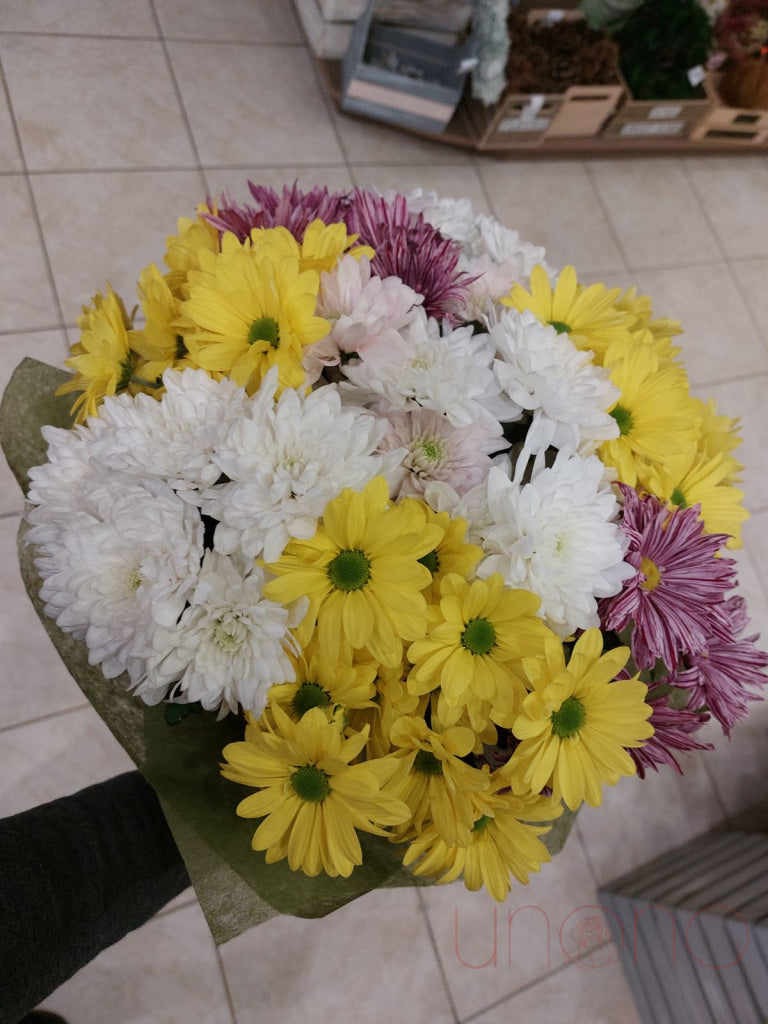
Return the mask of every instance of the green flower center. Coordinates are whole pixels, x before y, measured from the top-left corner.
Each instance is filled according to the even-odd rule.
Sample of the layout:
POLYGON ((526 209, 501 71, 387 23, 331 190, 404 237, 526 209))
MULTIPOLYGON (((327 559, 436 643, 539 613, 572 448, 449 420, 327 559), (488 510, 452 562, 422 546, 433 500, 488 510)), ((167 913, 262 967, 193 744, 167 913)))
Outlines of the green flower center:
POLYGON ((434 440, 427 440, 420 443, 420 449, 426 459, 431 462, 436 462, 440 460, 442 456, 442 450, 434 440))
POLYGON ((329 778, 325 773, 314 765, 303 765, 293 773, 290 780, 295 792, 300 799, 309 802, 321 802, 330 794, 329 778))
POLYGON ((414 769, 426 775, 434 776, 443 775, 443 769, 442 763, 432 752, 424 750, 419 750, 416 755, 414 762, 414 769))
POLYGON ((323 688, 316 683, 310 682, 306 682, 300 685, 291 703, 293 710, 300 716, 312 708, 329 705, 331 701, 330 696, 323 688))
POLYGON ((370 579, 371 571, 371 563, 364 553, 357 549, 342 550, 327 566, 327 576, 335 589, 347 592, 362 589, 370 579))
POLYGON ((187 355, 188 351, 184 339, 182 335, 177 334, 175 337, 176 345, 176 359, 182 359, 187 355))
POLYGON ((438 572, 440 563, 439 562, 439 558, 437 550, 433 550, 418 560, 418 562, 427 568, 433 575, 438 572))
POLYGON ((475 832, 480 832, 484 831, 488 824, 493 820, 490 816, 483 814, 474 824, 472 831, 475 832))
POLYGON ((485 618, 478 617, 470 620, 467 624, 460 638, 461 645, 473 655, 487 655, 495 645, 496 633, 493 624, 485 618))
POLYGON ((572 329, 570 325, 561 321, 554 320, 550 320, 548 323, 555 329, 558 334, 568 334, 572 332, 572 329))
POLYGON ((586 714, 583 703, 577 697, 569 696, 561 705, 559 710, 552 713, 551 718, 552 734, 562 739, 575 735, 583 726, 586 719, 586 714))
POLYGON ((280 340, 280 335, 279 326, 277 322, 274 318, 265 316, 253 321, 248 332, 248 342, 251 344, 261 341, 265 341, 275 349, 279 348, 280 340))
POLYGON ((679 487, 675 487, 670 496, 670 502, 683 509, 687 508, 688 504, 682 491, 679 487))
POLYGON ((616 405, 610 414, 615 420, 619 426, 620 434, 623 436, 629 433, 633 426, 633 421, 631 413, 626 409, 620 405, 616 405))

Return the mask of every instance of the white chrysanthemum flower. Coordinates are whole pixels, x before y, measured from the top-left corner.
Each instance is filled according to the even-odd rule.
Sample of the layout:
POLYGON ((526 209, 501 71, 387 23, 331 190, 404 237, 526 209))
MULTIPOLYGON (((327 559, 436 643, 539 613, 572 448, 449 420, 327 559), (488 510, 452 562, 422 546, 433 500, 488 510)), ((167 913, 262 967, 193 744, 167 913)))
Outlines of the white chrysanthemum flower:
POLYGON ((410 212, 423 214, 425 220, 439 231, 443 236, 471 249, 476 243, 479 236, 479 232, 470 200, 465 198, 459 199, 440 197, 433 191, 425 192, 420 187, 406 194, 407 205, 410 212))
POLYGON ((199 511, 181 500, 168 486, 149 479, 143 486, 122 476, 104 480, 91 496, 100 518, 62 531, 56 544, 47 546, 36 563, 42 579, 41 596, 46 603, 45 610, 64 631, 86 641, 91 665, 100 664, 107 679, 127 670, 133 684, 141 680, 157 626, 171 627, 178 619, 196 582, 203 551, 203 528, 199 511))
POLYGON ((93 417, 87 426, 75 426, 70 431, 45 425, 41 432, 48 445, 48 462, 30 469, 28 499, 33 505, 26 517, 33 525, 26 542, 41 545, 56 542, 62 529, 72 528, 77 522, 88 523, 99 517, 92 496, 102 482, 113 474, 92 457, 92 441, 107 429, 93 417))
POLYGON ((526 485, 514 484, 500 469, 492 468, 487 481, 488 505, 493 524, 483 530, 482 546, 486 554, 477 571, 482 578, 500 571, 508 586, 530 590, 542 599, 540 613, 549 627, 563 638, 577 630, 599 625, 596 599, 614 595, 636 570, 623 561, 627 540, 616 521, 619 508, 602 463, 595 455, 585 458, 559 453, 552 467, 540 469, 526 485))
POLYGON ((382 279, 372 274, 369 259, 364 256, 359 260, 348 254, 341 258, 333 269, 320 275, 320 288, 316 313, 332 323, 331 331, 325 338, 304 350, 304 365, 311 379, 316 380, 326 365, 338 365, 341 353, 350 354, 361 353, 397 342, 397 332, 413 318, 415 308, 423 302, 423 297, 394 276, 382 279))
POLYGON ((546 261, 544 248, 523 240, 517 232, 507 227, 494 218, 480 213, 476 219, 476 226, 481 239, 480 246, 476 247, 475 255, 480 255, 485 251, 497 265, 508 265, 510 270, 514 270, 514 280, 520 283, 527 282, 535 265, 542 265, 552 279, 556 276, 556 271, 546 261))
POLYGON ((242 572, 236 560, 214 552, 207 552, 200 571, 199 585, 175 628, 158 630, 155 636, 155 651, 149 660, 147 678, 136 691, 149 705, 160 702, 172 686, 171 697, 186 702, 199 701, 206 710, 220 708, 222 715, 241 707, 258 716, 264 708, 268 691, 273 684, 293 681, 296 674, 285 650, 297 650, 289 629, 297 625, 306 612, 306 600, 299 602, 290 610, 263 597, 264 571, 254 566, 242 572))
POLYGON ((211 486, 221 474, 211 456, 226 436, 232 424, 242 417, 249 401, 244 389, 228 378, 214 380, 204 371, 189 368, 181 372, 170 369, 163 373, 164 394, 161 401, 147 395, 107 397, 100 409, 99 419, 107 429, 94 439, 90 453, 102 463, 116 470, 164 479, 180 490, 211 486))
MULTIPOLYGON (((435 512, 445 512, 452 518, 463 518, 467 523, 466 542, 480 545, 485 531, 493 522, 488 505, 488 491, 486 480, 460 495, 450 484, 440 481, 431 481, 425 485, 423 499, 435 512)), ((511 464, 508 454, 502 453, 492 459, 492 465, 497 467, 508 478, 511 471, 511 464)))
POLYGON ((485 421, 462 428, 454 428, 446 416, 429 410, 392 413, 388 418, 388 429, 379 446, 382 451, 405 449, 406 453, 396 473, 392 497, 422 496, 426 485, 434 481, 442 481, 450 485, 460 496, 484 480, 492 464, 490 456, 509 446, 502 433, 501 425, 496 421, 491 425, 485 421))
POLYGON ((474 423, 490 420, 511 420, 519 417, 520 409, 503 396, 492 370, 494 350, 487 334, 474 334, 471 325, 450 330, 441 336, 439 324, 419 308, 413 322, 400 333, 399 344, 367 354, 359 362, 346 364, 342 369, 353 386, 341 384, 343 397, 348 404, 369 406, 384 414, 394 411, 424 408, 445 414, 455 427, 466 427, 474 423))
POLYGON ((387 425, 359 409, 344 409, 335 386, 324 386, 305 397, 293 389, 285 389, 277 401, 273 401, 278 382, 276 367, 267 375, 251 404, 248 416, 236 422, 215 455, 216 464, 229 481, 207 489, 201 496, 202 511, 218 521, 214 537, 214 549, 228 555, 239 550, 250 558, 262 554, 266 562, 276 562, 290 538, 311 538, 326 504, 346 487, 360 489, 378 474, 388 475, 404 454, 373 455, 387 425))
POLYGON ((530 455, 542 455, 551 446, 585 455, 593 454, 601 442, 619 436, 618 424, 606 411, 620 398, 620 392, 610 380, 606 371, 592 363, 591 353, 577 350, 566 334, 560 334, 551 326, 542 324, 531 312, 507 309, 501 315, 499 321, 489 332, 499 357, 494 363, 494 372, 504 392, 519 406, 533 415, 514 478, 519 479, 530 455))

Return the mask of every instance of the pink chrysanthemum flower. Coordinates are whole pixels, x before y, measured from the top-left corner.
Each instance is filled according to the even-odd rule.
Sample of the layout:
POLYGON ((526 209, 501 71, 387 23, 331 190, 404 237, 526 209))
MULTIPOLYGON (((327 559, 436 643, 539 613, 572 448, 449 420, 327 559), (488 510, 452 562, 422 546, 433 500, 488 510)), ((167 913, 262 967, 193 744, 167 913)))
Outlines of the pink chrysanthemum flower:
POLYGON ((455 319, 454 311, 463 305, 470 279, 466 273, 458 269, 460 245, 444 236, 425 220, 423 214, 411 214, 405 197, 399 194, 391 201, 367 191, 356 189, 353 194, 350 207, 344 218, 349 232, 359 235, 359 243, 372 246, 376 254, 372 262, 372 271, 382 278, 395 276, 424 297, 424 307, 428 315, 439 319, 447 318, 453 323, 455 319))
POLYGON ((683 665, 669 680, 670 684, 691 690, 689 707, 706 706, 720 723, 727 737, 736 721, 746 716, 749 702, 764 699, 760 690, 768 680, 764 672, 768 662, 768 654, 755 646, 758 634, 739 638, 749 621, 746 612, 746 603, 742 597, 734 596, 723 603, 730 634, 725 638, 713 633, 699 651, 684 658, 683 665))
POLYGON ((272 188, 261 186, 249 181, 247 185, 257 205, 237 204, 227 192, 222 195, 218 213, 205 215, 206 219, 221 231, 234 233, 242 243, 248 238, 253 228, 285 227, 300 243, 309 224, 317 218, 327 224, 343 221, 350 198, 347 192, 329 192, 328 188, 316 186, 306 193, 301 190, 296 182, 290 187, 285 185, 280 195, 272 188))
MULTIPOLYGON (((635 763, 639 777, 644 779, 647 770, 652 769, 658 772, 660 764, 670 764, 681 776, 683 772, 674 752, 714 749, 711 743, 701 743, 693 738, 692 734, 699 730, 711 717, 706 712, 683 709, 676 709, 669 704, 669 694, 659 693, 658 688, 651 688, 645 701, 653 707, 653 712, 649 720, 654 729, 654 734, 646 740, 644 746, 629 749, 628 753, 635 763)), ((625 678, 629 678, 629 674, 623 673, 625 678)))
POLYGON ((311 380, 316 380, 325 366, 339 365, 342 353, 349 355, 368 354, 377 349, 387 351, 394 345, 402 344, 398 332, 413 319, 415 309, 423 299, 396 277, 383 279, 372 274, 370 261, 366 255, 358 258, 348 254, 341 257, 333 270, 321 273, 316 315, 327 319, 331 324, 331 330, 322 340, 304 351, 304 365, 311 380))
POLYGON ((651 668, 659 658, 670 671, 676 668, 681 654, 701 651, 713 633, 726 639, 729 626, 722 610, 725 591, 735 585, 734 560, 716 556, 729 537, 718 534, 704 534, 699 506, 671 511, 651 494, 640 498, 634 489, 620 484, 625 500, 621 527, 631 541, 624 560, 636 569, 635 575, 625 582, 620 593, 601 602, 599 609, 603 628, 620 632, 632 621, 631 650, 637 668, 651 668))
POLYGON ((389 415, 389 428, 379 444, 380 452, 406 448, 406 453, 397 472, 397 481, 393 493, 394 497, 413 496, 422 497, 425 486, 436 481, 447 482, 460 496, 484 481, 493 463, 489 456, 509 447, 502 434, 500 424, 495 431, 488 422, 476 423, 463 428, 455 428, 445 415, 426 409, 409 412, 394 412, 389 415))

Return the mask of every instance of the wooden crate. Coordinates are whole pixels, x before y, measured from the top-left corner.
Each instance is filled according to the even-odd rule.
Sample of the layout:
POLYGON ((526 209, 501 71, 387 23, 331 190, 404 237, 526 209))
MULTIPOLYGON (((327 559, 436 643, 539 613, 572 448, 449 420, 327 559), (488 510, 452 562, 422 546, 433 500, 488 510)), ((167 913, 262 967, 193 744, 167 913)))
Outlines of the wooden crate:
POLYGON ((598 135, 603 124, 615 109, 623 94, 623 86, 571 86, 562 94, 519 94, 506 97, 493 108, 486 108, 474 101, 470 107, 473 119, 478 130, 478 148, 485 150, 501 150, 514 149, 521 145, 540 145, 545 139, 575 137, 589 137, 598 135))
POLYGON ((672 138, 683 139, 690 138, 697 125, 707 114, 713 105, 712 99, 708 96, 698 99, 662 100, 638 100, 634 98, 628 85, 624 82, 625 101, 606 125, 602 134, 610 137, 633 138, 672 138))
POLYGON ((705 90, 712 103, 712 107, 691 133, 691 138, 697 140, 715 140, 741 146, 763 145, 768 139, 768 110, 753 110, 727 106, 721 100, 719 90, 721 75, 710 71, 704 83, 705 90))
MULTIPOLYGON (((614 85, 573 85, 564 92, 556 94, 516 94, 503 97, 494 107, 488 108, 472 103, 472 115, 479 132, 478 148, 498 151, 517 148, 522 145, 533 146, 540 145, 546 138, 589 137, 597 135, 624 95, 624 86, 620 82, 614 85)), ((529 24, 562 20, 581 21, 584 17, 579 11, 567 8, 561 2, 548 4, 546 0, 535 0, 530 9, 521 5, 529 24)))

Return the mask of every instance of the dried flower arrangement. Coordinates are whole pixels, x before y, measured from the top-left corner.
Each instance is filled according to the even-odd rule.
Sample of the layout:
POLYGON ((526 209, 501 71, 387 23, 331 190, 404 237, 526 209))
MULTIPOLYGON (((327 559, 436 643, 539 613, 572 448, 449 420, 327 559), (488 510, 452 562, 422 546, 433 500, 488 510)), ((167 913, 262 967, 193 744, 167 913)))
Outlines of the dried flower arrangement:
POLYGON ((617 49, 615 44, 603 33, 589 27, 584 20, 564 20, 551 23, 546 21, 529 24, 525 16, 512 11, 508 19, 510 49, 507 65, 507 92, 512 93, 540 92, 545 93, 560 93, 572 85, 605 85, 617 82, 617 49))
POLYGON ((720 85, 721 98, 731 106, 753 109, 768 109, 768 0, 732 0, 715 24, 715 38, 719 48, 726 58, 722 67, 723 73, 720 85))

